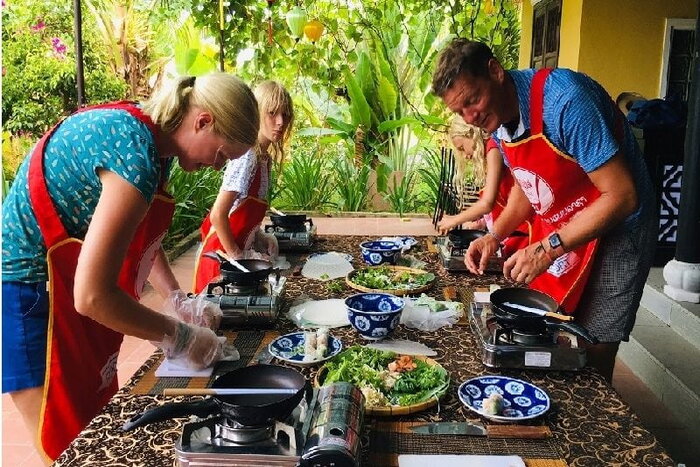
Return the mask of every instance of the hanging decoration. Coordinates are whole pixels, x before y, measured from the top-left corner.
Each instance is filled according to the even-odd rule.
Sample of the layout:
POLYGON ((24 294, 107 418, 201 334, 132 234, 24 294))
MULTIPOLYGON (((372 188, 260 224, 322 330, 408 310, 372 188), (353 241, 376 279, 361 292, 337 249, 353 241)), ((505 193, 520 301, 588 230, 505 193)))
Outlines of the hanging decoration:
POLYGON ((272 11, 272 7, 274 3, 275 0, 267 0, 268 10, 268 42, 271 46, 273 43, 273 28, 272 11))
POLYGON ((324 25, 320 21, 316 20, 312 20, 305 25, 303 29, 304 33, 308 39, 315 43, 321 36, 324 30, 324 25))
POLYGON ((305 26, 308 18, 306 13, 301 7, 296 6, 286 14, 286 21, 292 35, 297 42, 301 38, 304 32, 305 26))

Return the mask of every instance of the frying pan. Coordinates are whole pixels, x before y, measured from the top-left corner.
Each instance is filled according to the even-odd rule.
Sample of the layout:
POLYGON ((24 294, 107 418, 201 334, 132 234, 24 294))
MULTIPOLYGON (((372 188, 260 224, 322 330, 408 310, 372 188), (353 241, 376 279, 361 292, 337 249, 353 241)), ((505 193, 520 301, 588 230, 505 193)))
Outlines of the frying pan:
POLYGON ((242 259, 237 261, 250 272, 244 272, 240 270, 227 261, 223 260, 214 252, 207 252, 202 255, 207 258, 215 260, 220 263, 221 274, 223 279, 233 284, 243 286, 259 284, 267 278, 273 270, 273 265, 268 261, 252 259, 242 259))
POLYGON ((256 365, 240 368, 224 374, 215 380, 212 385, 213 389, 232 388, 278 388, 297 389, 294 394, 267 394, 215 396, 193 402, 171 403, 151 409, 133 417, 121 427, 124 432, 144 425, 173 418, 194 415, 203 418, 218 414, 228 417, 245 426, 255 426, 264 425, 273 420, 285 420, 300 402, 305 392, 311 392, 311 386, 302 374, 293 369, 275 365, 256 365))
POLYGON ((498 323, 504 326, 514 327, 526 331, 542 333, 548 330, 560 330, 569 332, 593 344, 599 343, 597 339, 588 333, 586 329, 579 325, 572 322, 566 322, 553 318, 532 313, 507 306, 506 302, 540 309, 556 314, 559 310, 559 305, 552 297, 544 293, 530 289, 512 287, 514 288, 501 288, 491 293, 490 298, 492 311, 498 323))
POLYGON ((448 237, 451 242, 457 247, 462 248, 467 248, 472 241, 484 236, 486 232, 482 230, 468 230, 470 229, 463 230, 452 230, 448 233, 448 237))

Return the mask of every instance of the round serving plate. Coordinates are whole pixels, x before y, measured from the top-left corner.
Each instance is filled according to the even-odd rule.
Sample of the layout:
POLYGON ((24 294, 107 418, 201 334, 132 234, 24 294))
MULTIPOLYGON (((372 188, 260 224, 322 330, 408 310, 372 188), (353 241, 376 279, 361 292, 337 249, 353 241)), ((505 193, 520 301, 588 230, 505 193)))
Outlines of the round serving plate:
POLYGON ((329 335, 328 342, 328 352, 326 356, 321 359, 304 362, 304 332, 297 332, 281 336, 272 341, 268 346, 269 352, 276 358, 285 362, 304 367, 313 366, 328 360, 342 351, 342 343, 339 339, 329 335))
POLYGON ((416 274, 425 274, 430 272, 424 270, 402 266, 382 265, 383 266, 367 267, 351 271, 346 277, 346 284, 353 289, 364 292, 384 293, 388 293, 399 296, 421 293, 430 289, 434 284, 437 278, 437 275, 428 283, 422 286, 408 289, 374 289, 355 283, 353 279, 356 277, 359 272, 370 269, 387 268, 395 272, 402 272, 406 271, 416 274))
POLYGON ((458 396, 460 400, 466 407, 484 417, 494 421, 503 422, 516 422, 535 418, 545 413, 550 407, 550 398, 545 391, 531 383, 521 380, 504 376, 488 375, 470 379, 461 384, 458 390, 458 396), (504 406, 503 413, 499 415, 484 414, 482 405, 483 400, 495 393, 502 394, 504 406))
MULTIPOLYGON (((449 372, 448 375, 448 383, 445 387, 444 391, 438 397, 434 397, 428 400, 406 406, 365 407, 365 415, 382 416, 393 416, 406 415, 422 411, 431 407, 437 405, 439 399, 443 397, 449 386, 449 372)), ((318 371, 314 379, 314 387, 321 387, 328 371, 327 367, 324 364, 318 371)), ((441 366, 438 362, 430 358, 423 356, 413 356, 413 358, 422 360, 432 366, 441 366)))

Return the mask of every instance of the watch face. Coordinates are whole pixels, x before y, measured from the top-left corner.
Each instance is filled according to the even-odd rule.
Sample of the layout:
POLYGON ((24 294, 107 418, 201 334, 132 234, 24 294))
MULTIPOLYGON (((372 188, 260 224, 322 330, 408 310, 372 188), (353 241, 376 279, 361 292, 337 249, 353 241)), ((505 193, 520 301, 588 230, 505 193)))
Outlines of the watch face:
POLYGON ((549 243, 552 248, 557 248, 562 246, 561 240, 558 234, 555 233, 549 236, 549 243))

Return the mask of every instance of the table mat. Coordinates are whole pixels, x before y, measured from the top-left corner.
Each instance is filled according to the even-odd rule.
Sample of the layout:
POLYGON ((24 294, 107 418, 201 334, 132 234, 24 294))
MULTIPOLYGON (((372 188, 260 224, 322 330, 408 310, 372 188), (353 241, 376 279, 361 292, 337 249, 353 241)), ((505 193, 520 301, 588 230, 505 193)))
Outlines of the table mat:
MULTIPOLYGON (((562 459, 529 459, 523 459, 527 467, 568 467, 568 464, 562 459)), ((373 463, 370 465, 380 465, 383 467, 399 467, 398 454, 379 454, 379 453, 370 457, 373 463)))
POLYGON ((224 361, 217 363, 211 377, 175 377, 159 378, 155 376, 155 372, 163 359, 163 354, 159 353, 150 359, 142 368, 147 367, 138 381, 130 389, 130 394, 142 394, 153 395, 162 394, 165 388, 193 388, 200 389, 210 387, 213 381, 222 374, 253 363, 258 363, 253 359, 260 352, 265 349, 272 340, 279 336, 278 331, 247 330, 243 331, 224 331, 227 341, 233 343, 239 351, 241 358, 236 361, 224 361))
MULTIPOLYGON (((555 438, 535 439, 490 438, 475 436, 453 435, 425 435, 412 433, 407 428, 413 422, 395 421, 382 421, 371 424, 369 438, 369 455, 370 465, 398 465, 397 456, 401 454, 462 454, 485 455, 518 455, 524 459, 560 461, 563 457, 555 438)), ((559 464, 537 463, 533 467, 547 467, 567 464, 559 464)))

